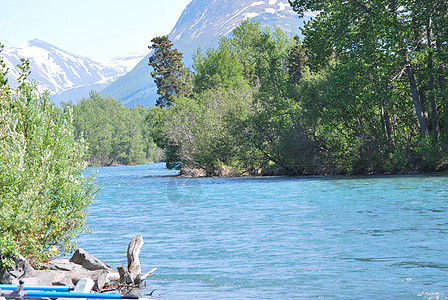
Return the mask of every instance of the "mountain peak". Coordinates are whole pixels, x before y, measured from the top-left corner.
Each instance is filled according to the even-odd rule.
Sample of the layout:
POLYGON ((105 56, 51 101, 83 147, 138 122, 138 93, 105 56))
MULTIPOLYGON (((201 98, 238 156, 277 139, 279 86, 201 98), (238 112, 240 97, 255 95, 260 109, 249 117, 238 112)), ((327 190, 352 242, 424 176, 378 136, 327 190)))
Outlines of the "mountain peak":
POLYGON ((83 97, 88 97, 89 90, 94 89, 100 91, 119 77, 127 73, 140 61, 143 56, 134 54, 130 56, 118 57, 100 62, 64 50, 47 42, 37 39, 33 39, 18 46, 4 49, 1 54, 9 70, 8 75, 9 81, 11 85, 16 85, 19 72, 15 66, 20 64, 20 58, 27 58, 30 62, 30 72, 29 79, 36 81, 40 91, 48 90, 52 96, 73 89, 79 89, 81 86, 83 90, 82 94, 78 91, 75 96, 65 94, 66 99, 60 99, 65 101, 72 100, 77 100, 83 97))
MULTIPOLYGON (((304 21, 292 9, 287 0, 192 0, 186 7, 169 36, 175 47, 183 53, 184 63, 189 67, 192 63, 192 54, 200 47, 204 49, 217 46, 221 36, 227 36, 245 19, 250 19, 259 22, 261 26, 271 27, 276 26, 285 31, 295 34, 299 34, 304 21)), ((154 104, 157 97, 155 85, 150 75, 150 69, 147 55, 133 70, 102 91, 103 95, 112 96, 130 106, 135 103, 140 103, 150 106, 154 104)))
POLYGON ((223 0, 219 1, 197 0, 193 0, 185 9, 169 36, 176 44, 179 48, 192 43, 198 44, 197 40, 201 40, 201 44, 207 44, 216 45, 221 35, 227 35, 245 19, 253 19, 260 22, 263 26, 271 26, 275 24, 286 31, 299 33, 299 27, 303 24, 296 13, 292 9, 287 0, 223 0))
POLYGON ((52 45, 51 44, 39 39, 35 38, 27 42, 28 44, 33 45, 39 45, 54 46, 52 45))
POLYGON ((57 47, 49 43, 39 39, 35 38, 34 39, 27 41, 15 47, 7 48, 10 49, 23 49, 32 47, 36 47, 46 49, 53 48, 57 48, 57 47))

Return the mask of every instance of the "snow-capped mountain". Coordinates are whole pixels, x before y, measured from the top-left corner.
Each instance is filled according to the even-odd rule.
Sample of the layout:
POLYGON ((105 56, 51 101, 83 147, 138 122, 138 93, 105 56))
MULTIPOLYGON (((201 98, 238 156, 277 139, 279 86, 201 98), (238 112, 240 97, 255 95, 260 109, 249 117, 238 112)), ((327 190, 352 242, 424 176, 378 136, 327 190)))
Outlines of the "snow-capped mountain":
MULTIPOLYGON (((40 90, 48 90, 53 101, 58 104, 62 101, 76 101, 87 96, 91 90, 101 91, 102 95, 116 98, 128 106, 138 103, 149 106, 154 105, 157 98, 156 89, 153 79, 150 75, 151 69, 148 65, 148 55, 132 54, 108 59, 94 60, 68 52, 43 41, 35 39, 17 47, 6 48, 1 53, 9 69, 9 81, 12 85, 16 85, 19 74, 15 66, 20 63, 20 58, 29 58, 31 70, 29 78, 36 81, 40 90)), ((217 46, 220 36, 227 36, 231 34, 232 30, 247 18, 260 22, 261 26, 279 27, 294 34, 299 34, 304 20, 309 19, 313 14, 307 15, 304 19, 300 19, 285 0, 192 0, 185 9, 169 36, 175 47, 184 54, 184 62, 187 66, 191 66, 193 53, 200 47, 204 49, 217 46)))
MULTIPOLYGON (((212 0, 193 0, 186 8, 175 26, 169 35, 176 46, 182 49, 188 49, 190 45, 194 45, 194 52, 199 45, 206 49, 211 46, 216 46, 220 36, 226 36, 245 19, 250 19, 260 22, 262 25, 271 27, 275 25, 285 31, 297 34, 300 34, 300 28, 303 23, 292 9, 287 0, 212 0)), ((187 59, 187 63, 192 61, 187 59)))
POLYGON ((134 68, 141 60, 144 56, 143 54, 126 54, 128 55, 120 56, 115 56, 117 57, 99 59, 97 60, 101 65, 112 68, 118 71, 123 74, 127 73, 128 72, 134 68))
MULTIPOLYGON (((299 34, 304 21, 315 15, 311 13, 302 19, 294 12, 286 0, 193 0, 185 9, 169 36, 170 40, 174 43, 174 47, 184 54, 184 63, 189 67, 192 62, 192 56, 199 46, 204 50, 217 45, 220 37, 229 35, 235 27, 239 25, 243 20, 248 18, 258 22, 263 26, 273 27, 274 25, 293 34, 299 34)), ((126 106, 132 106, 135 102, 150 106, 155 104, 157 98, 156 87, 150 74, 151 70, 147 63, 150 53, 140 61, 135 68, 102 91, 103 95, 112 96, 125 103, 126 106)))
POLYGON ((88 95, 89 91, 93 89, 99 91, 106 87, 113 82, 119 77, 127 73, 142 59, 143 55, 135 54, 95 61, 85 57, 68 52, 46 42, 36 39, 27 42, 17 47, 5 48, 1 53, 9 70, 8 74, 10 85, 16 85, 19 72, 15 66, 20 64, 20 58, 28 58, 30 62, 30 67, 31 71, 29 79, 36 81, 40 91, 48 90, 53 98, 59 99, 54 102, 77 100, 88 95))

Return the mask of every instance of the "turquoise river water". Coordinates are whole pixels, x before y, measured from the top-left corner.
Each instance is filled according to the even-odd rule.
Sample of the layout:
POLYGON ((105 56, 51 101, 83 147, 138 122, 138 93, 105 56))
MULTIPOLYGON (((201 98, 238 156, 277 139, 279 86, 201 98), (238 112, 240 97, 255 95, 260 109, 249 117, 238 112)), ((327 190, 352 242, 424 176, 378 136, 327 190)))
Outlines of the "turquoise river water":
POLYGON ((149 278, 144 294, 156 289, 152 297, 157 299, 448 299, 448 176, 434 175, 353 177, 310 177, 186 178, 175 177, 176 172, 165 169, 163 164, 99 168, 97 178, 103 186, 89 210, 88 224, 95 234, 80 236, 78 245, 114 267, 126 263, 126 247, 134 235, 141 234, 145 242, 140 255, 144 273, 157 266, 156 275, 149 278))

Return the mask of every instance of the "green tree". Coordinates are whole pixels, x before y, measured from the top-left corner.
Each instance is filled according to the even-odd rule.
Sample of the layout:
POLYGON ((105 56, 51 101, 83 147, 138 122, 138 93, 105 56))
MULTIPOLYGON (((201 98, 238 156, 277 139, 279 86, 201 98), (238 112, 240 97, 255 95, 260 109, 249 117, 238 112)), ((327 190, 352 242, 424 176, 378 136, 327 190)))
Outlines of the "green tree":
POLYGON ((110 97, 104 98, 95 92, 91 92, 90 98, 81 100, 78 104, 72 105, 74 113, 74 122, 76 129, 76 137, 85 139, 89 147, 87 159, 91 165, 104 165, 121 164, 142 163, 160 159, 160 152, 150 138, 148 133, 150 130, 146 121, 147 109, 140 105, 135 106, 129 109, 115 99, 110 97))
POLYGON ((243 72, 245 77, 248 81, 250 85, 255 87, 259 85, 258 79, 255 73, 256 63, 255 59, 256 51, 255 46, 260 38, 261 31, 259 22, 252 22, 248 19, 245 19, 242 23, 233 30, 231 38, 224 38, 225 42, 231 47, 231 51, 236 53, 238 57, 239 61, 243 68, 243 72))
POLYGON ((294 41, 288 51, 286 59, 286 66, 290 81, 294 86, 300 83, 305 74, 305 73, 309 72, 308 63, 308 59, 306 55, 305 50, 300 40, 299 36, 295 36, 293 39, 294 41))
POLYGON ((194 62, 193 68, 194 72, 194 91, 200 93, 208 89, 222 88, 235 89, 242 88, 247 84, 243 72, 243 68, 239 61, 237 54, 231 51, 225 40, 222 40, 217 49, 208 49, 205 56, 200 49, 196 53, 193 58, 194 62))
POLYGON ((165 161, 166 163, 166 167, 170 169, 180 169, 181 167, 180 159, 177 155, 177 151, 178 147, 173 143, 171 141, 169 136, 166 132, 166 126, 170 121, 169 115, 171 110, 165 107, 155 106, 150 109, 149 113, 146 118, 146 120, 150 125, 151 129, 150 134, 152 139, 158 147, 164 150, 165 161))
POLYGON ((303 125, 300 114, 300 107, 298 102, 297 85, 303 72, 307 71, 306 64, 300 42, 296 39, 290 38, 277 27, 272 32, 268 29, 261 29, 258 23, 252 23, 246 20, 233 31, 233 38, 228 41, 234 48, 245 71, 246 78, 256 90, 252 116, 246 130, 248 143, 255 145, 266 158, 291 173, 296 174, 300 173, 316 164, 316 146, 303 125))
MULTIPOLYGON (((10 88, 5 79, 7 71, 2 67, 0 73, 0 268, 8 265, 10 257, 20 253, 34 264, 54 254, 51 250, 54 246, 64 251, 74 249, 72 239, 87 230, 85 219, 87 214, 87 209, 97 191, 94 175, 86 177, 82 174, 86 167, 83 157, 87 149, 84 140, 76 140, 70 111, 64 113, 51 103, 47 94, 40 94, 35 85, 26 81, 26 76, 29 72, 28 62, 23 59, 22 71, 19 88, 10 88)), ((0 66, 4 66, 2 59, 0 66)))
POLYGON ((207 90, 194 96, 194 98, 179 97, 170 109, 153 108, 151 118, 158 121, 156 136, 157 144, 167 150, 167 167, 176 167, 188 173, 190 169, 198 169, 204 171, 206 175, 236 175, 241 172, 256 169, 257 162, 251 159, 250 148, 240 141, 240 130, 244 120, 247 119, 252 101, 252 93, 250 89, 239 89, 235 90, 220 88, 207 90))
POLYGON ((189 71, 184 66, 182 62, 182 54, 175 49, 172 49, 173 45, 167 36, 159 36, 161 37, 156 37, 151 40, 152 44, 149 48, 155 51, 149 59, 149 65, 153 68, 153 72, 151 74, 157 86, 157 93, 161 96, 157 99, 156 106, 169 107, 173 104, 175 97, 179 95, 189 94, 191 91, 190 78, 189 71))
POLYGON ((387 157, 404 150, 408 153, 414 152, 420 140, 432 137, 434 150, 440 147, 439 138, 446 139, 446 107, 447 75, 446 60, 447 47, 446 40, 447 16, 448 10, 446 1, 429 0, 425 1, 376 1, 340 1, 290 0, 291 5, 298 13, 302 14, 309 9, 321 12, 315 19, 307 24, 304 31, 305 38, 304 42, 311 65, 322 69, 330 56, 334 55, 336 62, 331 71, 334 76, 333 82, 337 82, 339 91, 336 95, 350 107, 349 113, 352 121, 350 126, 364 145, 370 148, 369 153, 387 157))
MULTIPOLYGON (((149 119, 148 116, 150 112, 150 109, 142 105, 134 105, 130 110, 131 115, 131 119, 135 121, 137 125, 136 131, 140 131, 142 141, 144 157, 144 161, 139 161, 141 162, 149 163, 158 162, 164 160, 164 155, 163 150, 156 145, 151 136, 152 127, 152 123, 149 119)), ((138 163, 138 161, 133 160, 132 163, 138 163)), ((136 136, 139 138, 140 134, 136 136)), ((138 141, 137 144, 141 144, 138 141)))

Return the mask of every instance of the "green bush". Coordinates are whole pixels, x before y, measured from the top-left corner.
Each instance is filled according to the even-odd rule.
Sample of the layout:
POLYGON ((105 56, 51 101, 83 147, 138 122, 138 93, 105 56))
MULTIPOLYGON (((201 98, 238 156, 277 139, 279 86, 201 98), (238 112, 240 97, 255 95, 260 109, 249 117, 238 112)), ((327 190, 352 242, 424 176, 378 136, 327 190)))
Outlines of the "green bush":
POLYGON ((5 65, 0 60, 0 269, 11 264, 11 257, 20 253, 33 264, 37 264, 41 261, 55 254, 55 249, 66 251, 72 250, 74 246, 72 239, 87 230, 86 221, 87 209, 97 191, 94 173, 88 177, 82 176, 86 166, 83 157, 87 149, 84 140, 75 140, 71 112, 63 112, 51 103, 47 94, 40 94, 34 84, 25 81, 29 69, 28 62, 23 61, 20 86, 12 88, 7 84, 5 65))
POLYGON ((156 124, 153 131, 154 140, 162 147, 167 149, 167 166, 180 169, 184 167, 203 170, 209 175, 215 175, 221 167, 237 170, 248 168, 253 170, 252 161, 243 166, 239 158, 247 156, 251 149, 242 149, 239 137, 235 132, 239 132, 240 125, 247 116, 252 99, 252 94, 249 89, 233 90, 219 88, 215 90, 208 90, 195 96, 196 98, 179 97, 170 109, 153 108, 151 114, 151 118, 156 124))

